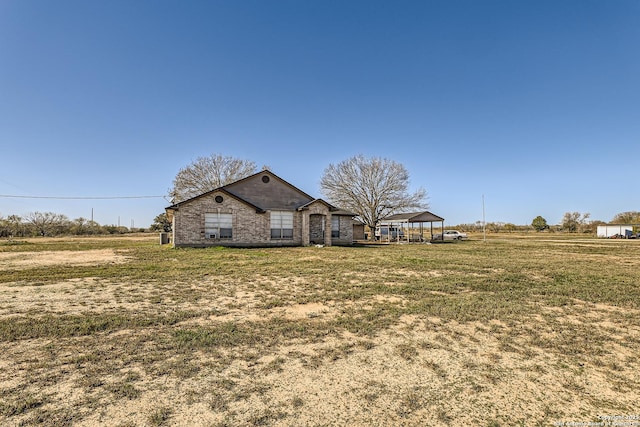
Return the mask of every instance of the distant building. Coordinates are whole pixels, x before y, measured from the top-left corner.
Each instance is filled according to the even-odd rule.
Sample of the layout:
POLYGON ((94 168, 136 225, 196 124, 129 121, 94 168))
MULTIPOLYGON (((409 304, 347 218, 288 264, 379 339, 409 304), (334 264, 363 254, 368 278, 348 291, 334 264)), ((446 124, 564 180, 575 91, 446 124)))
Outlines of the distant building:
POLYGON ((597 226, 597 236, 604 238, 618 237, 625 238, 635 237, 640 230, 640 225, 636 224, 608 224, 606 225, 601 225, 597 226))

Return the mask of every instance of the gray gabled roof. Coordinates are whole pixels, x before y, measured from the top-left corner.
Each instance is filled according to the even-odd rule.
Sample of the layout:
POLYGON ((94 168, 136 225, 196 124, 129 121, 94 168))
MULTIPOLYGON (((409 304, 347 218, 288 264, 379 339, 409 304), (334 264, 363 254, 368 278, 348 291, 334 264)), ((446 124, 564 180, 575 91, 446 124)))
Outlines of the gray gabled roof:
POLYGON ((332 205, 326 201, 322 199, 315 199, 310 202, 303 205, 298 208, 298 210, 304 210, 314 203, 318 202, 323 204, 327 206, 332 213, 332 215, 350 216, 353 217, 357 215, 357 214, 341 209, 332 205))
POLYGON ((268 210, 303 210, 313 203, 317 202, 325 204, 334 215, 356 216, 355 214, 340 209, 321 199, 314 198, 268 170, 264 170, 239 180, 188 199, 174 204, 164 209, 171 211, 178 210, 181 205, 187 204, 194 200, 211 194, 215 192, 222 192, 252 207, 259 213, 263 213, 268 210))
POLYGON ((226 190, 225 187, 220 187, 210 191, 191 198, 181 202, 176 203, 170 206, 165 208, 165 210, 178 210, 181 205, 188 203, 193 200, 209 195, 213 193, 220 192, 226 194, 255 209, 259 213, 265 213, 264 209, 261 208, 249 202, 226 190))
POLYGON ((278 176, 272 172, 267 170, 263 170, 255 174, 224 186, 227 191, 265 210, 294 210, 301 206, 314 200, 314 198, 304 192, 278 176))
POLYGON ((444 218, 438 216, 428 211, 423 212, 405 213, 395 214, 387 217, 382 220, 384 222, 397 221, 413 223, 428 222, 437 222, 444 221, 444 218))

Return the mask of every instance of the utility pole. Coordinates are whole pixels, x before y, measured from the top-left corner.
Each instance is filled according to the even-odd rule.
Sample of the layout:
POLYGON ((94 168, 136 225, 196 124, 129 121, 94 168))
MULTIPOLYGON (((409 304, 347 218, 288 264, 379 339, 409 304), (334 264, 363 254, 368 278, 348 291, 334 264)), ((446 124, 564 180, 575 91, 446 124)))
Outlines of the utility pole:
POLYGON ((484 193, 482 196, 482 212, 483 222, 482 220, 483 226, 483 242, 487 243, 486 242, 486 229, 485 212, 485 208, 484 193))

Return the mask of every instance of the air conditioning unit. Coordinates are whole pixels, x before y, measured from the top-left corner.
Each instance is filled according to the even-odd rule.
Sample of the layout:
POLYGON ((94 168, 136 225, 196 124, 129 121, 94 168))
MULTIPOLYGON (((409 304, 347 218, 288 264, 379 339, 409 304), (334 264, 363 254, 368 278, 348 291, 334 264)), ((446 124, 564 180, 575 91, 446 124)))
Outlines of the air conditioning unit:
POLYGON ((216 233, 211 233, 213 234, 209 234, 208 237, 208 238, 213 239, 217 239, 218 237, 216 233))

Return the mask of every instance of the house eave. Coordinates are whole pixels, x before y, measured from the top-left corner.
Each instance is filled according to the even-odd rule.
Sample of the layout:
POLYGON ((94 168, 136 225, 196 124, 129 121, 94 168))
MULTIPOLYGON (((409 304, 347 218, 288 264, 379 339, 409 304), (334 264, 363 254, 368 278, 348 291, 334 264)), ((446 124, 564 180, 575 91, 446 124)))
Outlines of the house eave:
POLYGON ((180 206, 191 202, 195 200, 212 194, 216 192, 220 192, 229 196, 255 209, 256 213, 265 213, 265 210, 253 204, 233 193, 225 189, 225 187, 220 187, 210 191, 186 200, 175 204, 165 208, 165 211, 178 211, 180 206))

